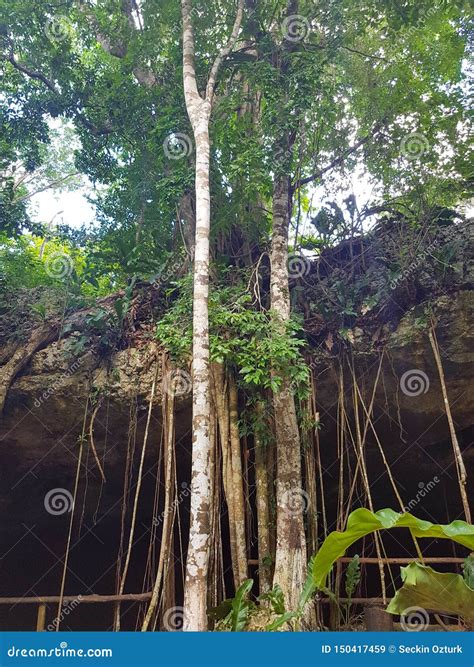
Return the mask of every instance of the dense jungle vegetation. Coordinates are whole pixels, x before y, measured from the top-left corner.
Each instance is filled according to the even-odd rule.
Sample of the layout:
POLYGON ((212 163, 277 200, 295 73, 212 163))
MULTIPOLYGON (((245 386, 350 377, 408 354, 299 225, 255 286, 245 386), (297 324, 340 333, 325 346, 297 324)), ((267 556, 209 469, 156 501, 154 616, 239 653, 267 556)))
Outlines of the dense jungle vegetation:
MULTIPOLYGON (((472 561, 467 558, 463 574, 437 572, 423 564, 421 537, 449 539, 472 551, 474 543, 463 458, 453 438, 457 477, 454 487, 464 514, 450 524, 422 521, 408 513, 391 476, 397 505, 377 514, 364 461, 364 438, 371 433, 371 397, 354 392, 353 468, 341 466, 339 493, 332 500, 338 534, 328 530, 318 455, 322 427, 316 403, 313 356, 317 353, 343 357, 355 378, 352 348, 365 335, 367 349, 381 351, 386 338, 409 309, 423 303, 417 326, 427 330, 436 356, 436 313, 430 305, 439 295, 451 294, 464 280, 456 268, 469 254, 472 183, 472 148, 469 121, 470 30, 468 4, 463 0, 55 0, 0 0, 0 341, 6 351, 0 371, 0 405, 6 401, 11 383, 36 351, 53 340, 65 340, 67 358, 79 358, 90 349, 101 361, 133 346, 147 349, 157 369, 149 400, 154 401, 157 377, 162 386, 164 517, 156 543, 158 557, 150 575, 151 598, 141 619, 142 630, 159 627, 171 585, 168 574, 179 496, 173 438, 175 402, 192 394, 192 441, 189 521, 187 526, 182 604, 184 630, 220 630, 323 628, 326 622, 313 602, 323 593, 331 598, 338 627, 351 627, 351 601, 360 579, 360 564, 355 556, 336 588, 332 566, 358 538, 370 539, 380 564, 384 553, 382 534, 395 525, 408 530, 416 558, 403 576, 413 584, 401 586, 388 611, 398 615, 413 605, 472 621, 472 561), (56 209, 55 196, 81 193, 95 213, 91 224, 72 223, 56 209), (450 577, 457 603, 435 600, 440 577, 450 577), (35 206, 39 193, 50 193, 50 216, 39 215, 35 206), (250 534, 255 534, 258 569, 249 579, 250 534), (251 442, 252 479, 249 483, 243 442, 251 442), (165 353, 164 367, 155 362, 157 348, 165 353)), ((125 591, 134 527, 123 530, 117 569, 117 595, 125 591)), ((92 388, 90 439, 83 434, 80 447, 89 447, 103 476, 91 428, 102 400, 92 388)), ((383 601, 388 593, 381 563, 380 582, 383 601)), ((127 513, 137 510, 129 491, 127 513)))

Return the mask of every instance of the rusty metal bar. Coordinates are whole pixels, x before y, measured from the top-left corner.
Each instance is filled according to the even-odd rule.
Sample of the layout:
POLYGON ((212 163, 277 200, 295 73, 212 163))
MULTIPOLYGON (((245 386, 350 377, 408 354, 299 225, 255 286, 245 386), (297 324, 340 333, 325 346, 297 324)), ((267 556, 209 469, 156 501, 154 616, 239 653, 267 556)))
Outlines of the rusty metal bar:
MULTIPOLYGON (((350 602, 354 604, 375 604, 384 605, 382 598, 354 598, 340 597, 337 602, 344 603, 350 602)), ((318 601, 326 605, 334 601, 329 598, 320 598, 318 601)), ((393 598, 387 597, 387 604, 393 598)))
MULTIPOLYGON (((464 563, 465 558, 449 557, 423 557, 423 563, 435 563, 460 564, 464 563)), ((383 558, 381 559, 384 564, 408 564, 420 560, 415 556, 413 557, 403 557, 383 558)), ((378 564, 379 560, 375 557, 360 557, 359 560, 361 564, 378 564)), ((340 557, 337 562, 348 563, 352 561, 352 557, 340 557)), ((248 559, 248 565, 259 565, 259 559, 248 559)))
MULTIPOLYGON (((451 563, 462 564, 465 560, 464 558, 448 557, 423 557, 423 563, 451 563)), ((392 558, 382 558, 381 561, 385 564, 408 564, 415 561, 420 561, 417 557, 396 557, 392 558)), ((375 557, 360 557, 359 560, 361 564, 378 564, 379 560, 375 557)), ((352 561, 352 557, 342 557, 337 560, 343 563, 348 563, 352 561)))
POLYGON ((63 598, 56 596, 26 597, 0 597, 0 605, 19 604, 33 604, 44 605, 52 603, 57 603, 62 599, 63 602, 71 602, 78 601, 81 603, 101 603, 116 602, 139 601, 149 601, 151 598, 151 593, 141 593, 139 594, 107 595, 87 595, 63 596, 63 598))

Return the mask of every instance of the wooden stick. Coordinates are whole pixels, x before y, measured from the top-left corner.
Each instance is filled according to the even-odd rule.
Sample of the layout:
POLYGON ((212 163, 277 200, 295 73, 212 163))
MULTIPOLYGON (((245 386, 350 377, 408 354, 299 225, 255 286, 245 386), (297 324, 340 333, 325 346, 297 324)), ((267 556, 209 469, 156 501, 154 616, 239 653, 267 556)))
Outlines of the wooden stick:
MULTIPOLYGON (((463 563, 465 559, 452 557, 424 557, 423 559, 424 563, 463 563)), ((383 561, 388 564, 408 564, 417 560, 417 557, 395 557, 393 558, 382 558, 383 561)), ((360 557, 359 560, 361 564, 377 564, 380 560, 375 557, 360 557)), ((352 558, 348 557, 342 557, 338 560, 344 563, 348 563, 352 561, 352 558)))
MULTIPOLYGON (((463 564, 465 559, 454 557, 426 557, 422 560, 427 563, 463 564)), ((386 564, 408 564, 417 560, 417 557, 397 557, 389 558, 391 557, 384 558, 383 556, 382 561, 386 564)), ((359 560, 361 564, 378 564, 380 560, 376 557, 360 557, 359 560)), ((354 560, 350 557, 342 557, 337 560, 343 563, 348 563, 354 560)), ((259 561, 256 559, 249 559, 249 565, 258 565, 259 561)))
POLYGON ((41 632, 45 630, 46 609, 46 605, 44 603, 39 605, 38 609, 37 618, 36 630, 37 632, 41 632))
POLYGON ((0 597, 0 605, 35 604, 54 604, 62 600, 63 603, 69 602, 80 601, 81 604, 96 603, 123 602, 130 601, 148 601, 151 597, 151 592, 146 593, 114 595, 99 595, 95 594, 87 595, 74 595, 54 596, 17 597, 0 597))

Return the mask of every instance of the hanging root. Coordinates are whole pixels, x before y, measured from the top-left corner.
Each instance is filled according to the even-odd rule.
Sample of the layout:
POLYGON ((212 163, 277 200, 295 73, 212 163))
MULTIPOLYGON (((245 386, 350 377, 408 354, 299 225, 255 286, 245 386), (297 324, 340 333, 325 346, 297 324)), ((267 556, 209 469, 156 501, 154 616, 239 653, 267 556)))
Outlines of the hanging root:
POLYGON ((99 400, 96 406, 93 411, 90 421, 89 430, 89 441, 94 457, 96 463, 103 482, 105 483, 106 481, 105 475, 101 464, 98 455, 95 445, 94 440, 93 431, 95 419, 98 412, 101 406, 101 400, 99 400))
POLYGON ((165 447, 164 457, 165 473, 165 501, 163 513, 163 527, 162 531, 159 561, 152 592, 152 596, 142 626, 142 631, 147 631, 158 605, 159 595, 162 584, 162 579, 165 567, 169 562, 171 541, 176 508, 173 502, 174 488, 173 472, 175 468, 174 463, 174 450, 175 440, 174 417, 174 395, 169 395, 163 390, 163 418, 166 424, 165 447))
MULTIPOLYGON (((148 438, 150 424, 157 379, 159 366, 157 362, 155 374, 152 384, 148 408, 147 418, 141 455, 139 467, 137 483, 135 493, 127 552, 124 566, 120 581, 119 591, 119 595, 123 594, 129 566, 133 544, 137 513, 138 504, 142 481, 145 456, 148 438)), ((117 632, 120 628, 120 617, 117 613, 115 621, 115 629, 117 632)))
POLYGON ((445 379, 440 353, 433 322, 429 334, 429 338, 438 370, 445 408, 450 431, 456 466, 461 498, 467 523, 472 523, 470 508, 466 491, 467 474, 461 451, 457 437, 452 416, 448 397, 445 379))
MULTIPOLYGON (((362 438, 360 426, 359 415, 358 395, 356 390, 357 384, 353 359, 351 366, 354 388, 353 396, 354 404, 354 410, 358 455, 358 462, 361 468, 362 476, 364 483, 368 502, 370 510, 374 513, 374 508, 370 488, 365 460, 364 446, 367 429, 367 424, 364 430, 364 437, 362 438)), ((379 569, 383 601, 386 605, 387 597, 386 590, 384 566, 381 549, 383 545, 379 531, 374 533, 374 537, 379 569)))
POLYGON ((68 564, 74 519, 74 513, 76 505, 80 474, 83 450, 86 428, 86 424, 89 401, 89 397, 87 397, 84 413, 82 431, 80 438, 80 447, 77 465, 70 521, 69 526, 68 536, 64 561, 57 615, 55 631, 59 631, 60 622, 62 613, 62 609, 65 586, 68 564))

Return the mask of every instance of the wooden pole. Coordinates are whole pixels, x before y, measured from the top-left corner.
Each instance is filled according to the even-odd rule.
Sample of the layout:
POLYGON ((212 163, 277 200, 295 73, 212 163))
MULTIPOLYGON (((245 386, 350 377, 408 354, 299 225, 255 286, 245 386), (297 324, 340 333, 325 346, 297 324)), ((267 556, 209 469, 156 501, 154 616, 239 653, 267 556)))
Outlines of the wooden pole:
POLYGON ((46 608, 46 604, 42 603, 38 606, 36 629, 37 632, 42 632, 45 630, 46 608))
POLYGON ((367 631, 393 631, 393 618, 390 614, 386 612, 382 604, 371 603, 367 604, 364 604, 364 616, 366 628, 367 631))
MULTIPOLYGON (((460 564, 464 563, 465 558, 449 557, 423 557, 423 563, 456 564, 460 564)), ((416 557, 383 558, 382 561, 385 564, 408 564, 417 561, 416 557)), ((361 564, 377 564, 380 562, 378 558, 374 557, 360 557, 359 560, 361 564)), ((340 557, 337 562, 349 563, 353 560, 351 557, 340 557)), ((256 559, 251 559, 247 562, 251 565, 258 565, 259 561, 256 559)))
MULTIPOLYGON (((423 557, 423 563, 457 563, 462 564, 465 559, 453 557, 423 557)), ((417 561, 416 557, 409 558, 403 557, 399 558, 396 557, 392 558, 382 558, 382 561, 386 564, 408 564, 417 561)), ((360 557, 359 560, 361 564, 379 564, 379 559, 374 557, 360 557)), ((341 557, 338 562, 347 563, 352 562, 352 558, 348 557, 341 557)))
POLYGON ((0 605, 33 604, 43 604, 58 603, 61 598, 63 602, 70 602, 79 601, 81 604, 86 603, 100 603, 136 601, 148 601, 151 597, 151 593, 143 593, 139 594, 107 595, 72 595, 60 597, 56 596, 28 597, 0 597, 0 605))

